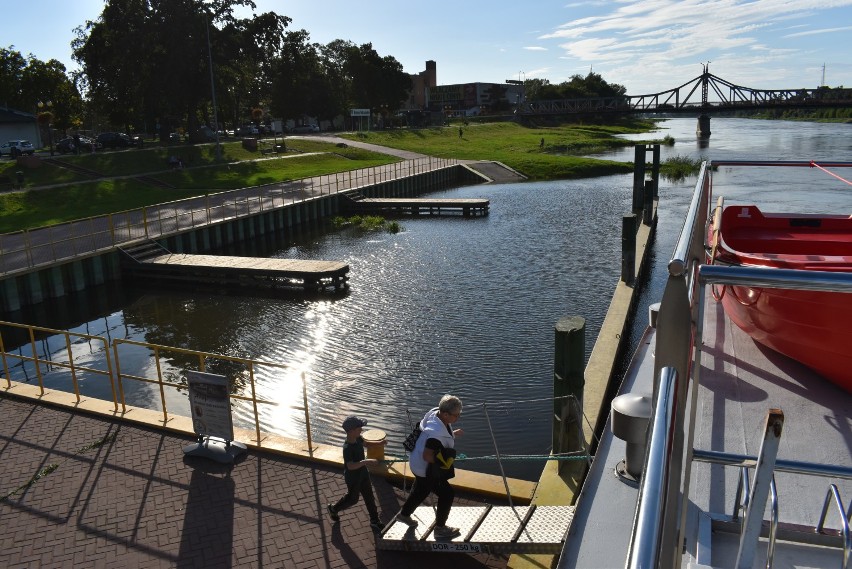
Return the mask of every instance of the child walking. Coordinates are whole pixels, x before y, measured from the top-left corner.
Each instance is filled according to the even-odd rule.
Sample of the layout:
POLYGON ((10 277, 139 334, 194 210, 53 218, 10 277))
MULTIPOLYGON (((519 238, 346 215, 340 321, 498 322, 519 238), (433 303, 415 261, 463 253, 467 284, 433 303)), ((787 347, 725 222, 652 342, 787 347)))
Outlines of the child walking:
POLYGON ((362 495, 370 517, 370 526, 375 531, 380 533, 384 526, 379 516, 372 488, 367 464, 378 463, 376 459, 365 459, 365 444, 369 445, 361 436, 362 428, 367 425, 367 421, 356 416, 350 416, 343 421, 342 427, 346 434, 346 440, 343 445, 344 476, 348 491, 343 497, 334 504, 328 504, 327 508, 331 519, 335 522, 339 521, 339 513, 357 503, 359 499, 362 495))

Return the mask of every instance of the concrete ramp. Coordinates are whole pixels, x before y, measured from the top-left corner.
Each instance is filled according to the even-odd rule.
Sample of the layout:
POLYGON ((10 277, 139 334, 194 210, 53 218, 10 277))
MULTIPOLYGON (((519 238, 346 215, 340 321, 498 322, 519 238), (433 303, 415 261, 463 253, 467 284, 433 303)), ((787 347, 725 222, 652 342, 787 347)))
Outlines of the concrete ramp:
POLYGON ((476 162, 465 162, 464 166, 475 172, 490 183, 507 183, 525 181, 527 177, 513 169, 500 162, 492 161, 478 161, 476 162))
POLYGON ((452 507, 447 525, 461 529, 460 535, 452 539, 435 539, 433 533, 435 517, 433 507, 420 506, 412 516, 418 525, 409 525, 394 518, 377 540, 377 549, 431 552, 557 554, 561 551, 574 514, 574 506, 497 506, 452 507))

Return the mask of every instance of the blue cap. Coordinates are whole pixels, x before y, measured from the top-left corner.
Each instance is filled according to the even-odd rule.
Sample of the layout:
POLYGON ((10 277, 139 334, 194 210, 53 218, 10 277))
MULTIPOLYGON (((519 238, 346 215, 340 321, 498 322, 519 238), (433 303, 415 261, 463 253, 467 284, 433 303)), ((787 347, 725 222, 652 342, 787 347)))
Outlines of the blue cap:
POLYGON ((348 432, 349 431, 356 428, 366 426, 367 424, 367 420, 360 418, 356 416, 349 416, 343 421, 342 426, 343 430, 348 432))

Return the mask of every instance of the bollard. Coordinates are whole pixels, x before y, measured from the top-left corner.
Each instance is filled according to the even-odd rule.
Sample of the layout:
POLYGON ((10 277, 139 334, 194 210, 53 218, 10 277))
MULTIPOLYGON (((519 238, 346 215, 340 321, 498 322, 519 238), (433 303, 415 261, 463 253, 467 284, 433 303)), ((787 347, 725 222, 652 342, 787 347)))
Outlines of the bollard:
MULTIPOLYGON (((582 406, 584 382, 585 334, 585 319, 580 316, 562 317, 555 326, 553 427, 552 436, 552 452, 556 454, 579 450, 582 446, 581 423, 579 413, 582 406), (571 394, 575 399, 565 397, 571 394)), ((562 463, 557 470, 561 470, 562 463)))
POLYGON ((385 450, 386 432, 379 429, 370 429, 361 433, 362 438, 363 438, 366 451, 366 457, 371 459, 384 460, 385 456, 385 450))

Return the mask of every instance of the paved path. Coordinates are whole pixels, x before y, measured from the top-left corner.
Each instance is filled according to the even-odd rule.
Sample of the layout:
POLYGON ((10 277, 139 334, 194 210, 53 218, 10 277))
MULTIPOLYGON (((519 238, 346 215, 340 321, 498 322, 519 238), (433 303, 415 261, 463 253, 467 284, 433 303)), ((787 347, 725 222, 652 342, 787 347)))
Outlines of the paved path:
MULTIPOLYGON (((231 568, 346 568, 413 569, 443 567, 465 569, 506 568, 507 556, 377 551, 365 508, 361 503, 342 514, 340 523, 332 523, 325 514, 325 505, 346 493, 342 474, 338 468, 251 451, 231 469, 203 459, 185 457, 181 449, 193 440, 184 437, 0 396, 0 541, 0 568, 231 568), (27 487, 28 481, 51 464, 57 467, 27 487)), ((401 488, 380 477, 373 477, 381 514, 388 519, 397 511, 405 494, 401 488)), ((456 504, 475 505, 482 501, 457 497, 456 504)))

